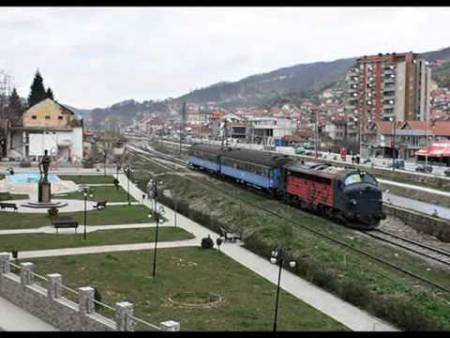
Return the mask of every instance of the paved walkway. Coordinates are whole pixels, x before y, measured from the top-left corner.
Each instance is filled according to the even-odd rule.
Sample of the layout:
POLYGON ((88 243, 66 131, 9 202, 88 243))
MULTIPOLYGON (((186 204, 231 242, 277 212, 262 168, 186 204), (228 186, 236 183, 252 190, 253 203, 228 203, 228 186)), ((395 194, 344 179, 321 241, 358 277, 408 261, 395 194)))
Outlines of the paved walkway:
MULTIPOLYGON (((356 331, 396 331, 397 329, 393 326, 344 301, 330 293, 323 290, 295 275, 284 269, 280 285, 282 289, 348 327, 350 329, 356 331)), ((275 284, 277 283, 278 273, 278 268, 266 260, 244 248, 237 244, 228 243, 221 246, 221 251, 246 267, 275 284)), ((210 235, 215 241, 220 235, 177 213, 177 225, 196 236, 198 246, 198 239, 205 237, 210 235)), ((164 205, 166 212, 164 216, 168 219, 168 224, 174 224, 174 218, 175 212, 164 205)), ((143 193, 134 184, 130 183, 130 194, 135 197, 143 193)), ((125 175, 119 175, 119 181, 122 186, 126 182, 125 175)), ((144 203, 150 208, 152 208, 152 203, 147 200, 144 203)))
MULTIPOLYGON (((153 250, 154 248, 154 242, 150 243, 124 244, 85 247, 65 248, 46 250, 24 251, 20 252, 20 260, 32 258, 66 256, 75 255, 94 254, 112 252, 130 251, 153 250)), ((194 239, 165 242, 158 242, 158 249, 163 248, 190 247, 198 247, 200 244, 200 240, 196 238, 194 239)))
POLYGON ((19 307, 11 303, 4 298, 0 297, 0 307, 1 311, 0 316, 0 330, 9 331, 60 331, 47 323, 23 310, 19 307))
MULTIPOLYGON (((134 224, 128 224, 106 225, 86 225, 86 232, 89 233, 97 231, 110 230, 128 229, 151 228, 157 225, 154 223, 138 223, 134 224)), ((56 234, 56 228, 48 226, 44 226, 39 228, 23 229, 14 229, 0 230, 0 235, 34 234, 40 233, 47 234, 56 234)), ((73 228, 63 228, 58 230, 58 234, 61 235, 67 234, 71 235, 76 233, 73 228)), ((164 223, 160 223, 160 227, 174 226, 165 221, 164 223)), ((80 228, 83 233, 84 229, 84 225, 80 225, 76 232, 80 233, 80 228)))
POLYGON ((377 180, 381 183, 405 188, 410 189, 417 190, 425 192, 443 196, 450 197, 450 192, 448 192, 441 190, 425 187, 419 185, 415 185, 403 183, 377 178, 377 180))
POLYGON ((383 203, 389 204, 403 208, 413 210, 420 213, 427 215, 432 215, 437 211, 437 217, 444 219, 450 220, 450 209, 448 208, 433 204, 419 201, 385 192, 383 192, 383 203))

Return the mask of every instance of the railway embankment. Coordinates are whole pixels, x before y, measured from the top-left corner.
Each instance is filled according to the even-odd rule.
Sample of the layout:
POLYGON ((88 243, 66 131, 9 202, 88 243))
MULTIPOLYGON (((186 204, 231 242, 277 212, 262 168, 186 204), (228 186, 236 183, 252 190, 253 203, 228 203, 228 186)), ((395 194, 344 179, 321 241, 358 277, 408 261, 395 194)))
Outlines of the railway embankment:
POLYGON ((448 221, 440 218, 422 214, 409 209, 406 209, 389 205, 384 203, 384 209, 387 214, 396 217, 400 219, 405 223, 419 232, 425 233, 434 236, 439 239, 445 242, 450 242, 450 225, 448 221))

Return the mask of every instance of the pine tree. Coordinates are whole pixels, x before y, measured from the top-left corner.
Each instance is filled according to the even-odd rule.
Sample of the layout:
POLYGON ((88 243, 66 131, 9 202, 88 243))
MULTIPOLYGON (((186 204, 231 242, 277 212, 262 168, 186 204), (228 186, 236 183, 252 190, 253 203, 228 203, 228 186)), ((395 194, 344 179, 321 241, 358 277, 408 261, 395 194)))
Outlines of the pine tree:
POLYGON ((48 97, 43 83, 43 79, 41 75, 38 70, 37 70, 34 77, 30 93, 28 97, 28 103, 29 107, 30 107, 43 100, 48 97))
POLYGON ((21 115, 24 109, 20 98, 15 87, 13 90, 9 98, 8 105, 8 117, 14 122, 18 121, 21 117, 21 115))
POLYGON ((46 94, 47 98, 51 98, 49 99, 54 100, 54 96, 52 91, 50 87, 48 87, 46 94))

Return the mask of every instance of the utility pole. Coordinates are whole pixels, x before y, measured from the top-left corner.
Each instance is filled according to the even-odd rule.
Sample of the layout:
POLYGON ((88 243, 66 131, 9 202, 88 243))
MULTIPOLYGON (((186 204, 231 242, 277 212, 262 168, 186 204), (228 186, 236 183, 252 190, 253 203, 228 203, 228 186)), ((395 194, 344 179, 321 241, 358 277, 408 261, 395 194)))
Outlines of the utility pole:
POLYGON ((180 133, 179 131, 180 136, 179 143, 180 141, 179 148, 179 152, 181 156, 182 150, 182 134, 184 131, 185 120, 186 112, 186 102, 183 102, 182 107, 181 116, 180 133))
POLYGON ((223 151, 224 147, 224 143, 225 141, 225 146, 227 146, 227 140, 224 139, 227 139, 227 121, 225 118, 224 123, 224 129, 222 135, 222 139, 221 148, 223 151))
POLYGON ((318 136, 319 126, 318 115, 319 117, 318 110, 319 109, 316 109, 315 114, 315 143, 315 159, 319 158, 318 157, 318 141, 319 137, 318 136))

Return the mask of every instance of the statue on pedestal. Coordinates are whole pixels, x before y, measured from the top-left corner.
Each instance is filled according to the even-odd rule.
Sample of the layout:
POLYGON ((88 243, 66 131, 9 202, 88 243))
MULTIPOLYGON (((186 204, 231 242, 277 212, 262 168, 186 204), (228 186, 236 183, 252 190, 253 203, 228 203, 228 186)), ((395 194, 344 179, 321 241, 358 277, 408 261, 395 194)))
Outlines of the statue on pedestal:
POLYGON ((48 155, 48 150, 45 150, 42 158, 39 164, 40 178, 38 185, 38 201, 41 202, 46 203, 50 202, 51 198, 51 195, 50 184, 48 181, 48 172, 51 160, 49 156, 48 155))

